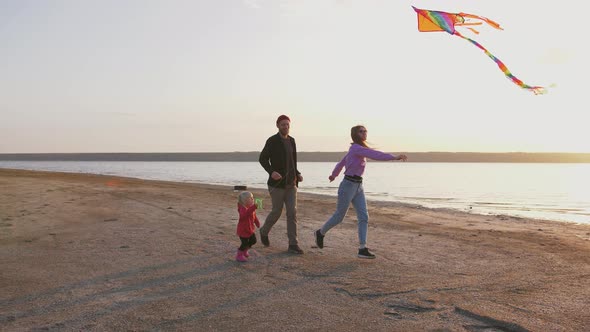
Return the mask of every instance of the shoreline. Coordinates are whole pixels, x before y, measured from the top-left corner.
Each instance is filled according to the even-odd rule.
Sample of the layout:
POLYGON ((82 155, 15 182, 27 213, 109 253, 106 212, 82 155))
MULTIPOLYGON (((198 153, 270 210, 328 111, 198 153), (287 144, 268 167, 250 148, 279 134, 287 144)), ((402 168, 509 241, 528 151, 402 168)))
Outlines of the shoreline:
MULTIPOLYGON (((356 215, 351 207, 343 223, 327 233, 323 249, 316 248, 312 234, 330 215, 336 203, 334 197, 301 193, 298 202, 299 243, 305 255, 288 255, 285 216, 281 217, 270 234, 271 247, 255 244, 249 263, 235 262, 237 213, 234 187, 83 174, 0 169, 0 285, 0 330, 58 330, 62 331, 145 330, 212 331, 237 329, 245 321, 260 329, 292 331, 329 329, 342 331, 485 330, 524 331, 580 331, 590 326, 590 313, 580 309, 590 305, 590 225, 585 225, 409 207, 394 203, 369 201, 369 247, 378 256, 374 261, 356 258, 357 242, 356 215)), ((257 212, 262 223, 269 211, 267 189, 251 189, 255 196, 263 198, 265 207, 257 212)))
MULTIPOLYGON (((468 215, 473 215, 485 217, 494 217, 508 219, 527 219, 536 220, 540 222, 544 222, 561 223, 579 225, 590 225, 590 223, 578 222, 570 220, 564 220, 540 218, 507 214, 503 213, 477 213, 477 211, 467 211, 463 209, 447 207, 430 207, 417 203, 412 203, 396 201, 381 200, 367 197, 367 203, 374 203, 380 205, 389 205, 421 210, 430 210, 434 212, 438 211, 444 213, 462 213, 468 215)), ((185 182, 169 180, 146 179, 142 178, 114 175, 110 175, 94 173, 52 171, 40 170, 18 169, 4 168, 0 167, 0 171, 4 170, 13 171, 23 171, 47 173, 91 175, 102 176, 113 178, 138 180, 145 181, 150 181, 175 184, 190 184, 206 186, 222 189, 230 188, 234 185, 224 184, 214 184, 202 182, 185 182)), ((309 192, 299 190, 297 195, 305 195, 316 196, 323 199, 332 198, 336 203, 337 194, 332 195, 323 193, 309 192)), ((268 190, 264 187, 248 187, 248 190, 254 190, 260 193, 268 190)))

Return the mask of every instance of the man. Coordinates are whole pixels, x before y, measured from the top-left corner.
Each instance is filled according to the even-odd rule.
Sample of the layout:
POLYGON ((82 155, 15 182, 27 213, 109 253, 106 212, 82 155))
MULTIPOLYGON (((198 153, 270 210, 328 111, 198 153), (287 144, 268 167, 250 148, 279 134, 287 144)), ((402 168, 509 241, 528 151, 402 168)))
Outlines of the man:
POLYGON ((290 121, 289 117, 285 115, 280 115, 276 121, 276 125, 279 131, 277 134, 268 138, 264 147, 259 156, 259 162, 269 175, 267 183, 272 202, 272 210, 267 216, 263 226, 260 229, 261 242, 267 247, 270 245, 268 234, 281 215, 284 203, 286 208, 287 222, 287 231, 289 243, 288 252, 298 254, 303 254, 303 250, 298 246, 296 209, 297 205, 297 190, 298 182, 302 182, 303 178, 297 168, 297 161, 296 146, 294 138, 289 135, 290 125, 290 121))

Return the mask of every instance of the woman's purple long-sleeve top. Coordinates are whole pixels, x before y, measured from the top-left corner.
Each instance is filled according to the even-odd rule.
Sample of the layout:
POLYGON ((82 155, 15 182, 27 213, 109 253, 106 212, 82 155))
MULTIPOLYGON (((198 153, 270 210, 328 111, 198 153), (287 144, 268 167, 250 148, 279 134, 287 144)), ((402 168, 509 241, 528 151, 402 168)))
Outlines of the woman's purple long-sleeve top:
POLYGON ((335 167, 331 175, 335 178, 339 175, 343 167, 347 168, 343 174, 351 176, 362 176, 364 172, 366 164, 366 158, 385 161, 397 159, 397 156, 369 148, 367 148, 355 143, 351 145, 347 154, 343 158, 335 167))

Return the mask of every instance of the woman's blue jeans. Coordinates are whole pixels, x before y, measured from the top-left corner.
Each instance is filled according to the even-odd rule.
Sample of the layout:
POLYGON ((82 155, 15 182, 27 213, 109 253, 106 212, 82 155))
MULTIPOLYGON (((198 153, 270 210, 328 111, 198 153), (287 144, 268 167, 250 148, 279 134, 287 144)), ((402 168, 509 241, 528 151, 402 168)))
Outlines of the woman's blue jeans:
POLYGON ((338 193, 337 208, 333 215, 324 224, 321 229, 321 233, 325 235, 330 229, 342 222, 348 210, 351 202, 356 211, 358 222, 358 233, 359 243, 361 246, 366 245, 367 240, 368 222, 369 217, 366 202, 364 191, 362 183, 353 182, 346 179, 343 179, 339 186, 338 193))

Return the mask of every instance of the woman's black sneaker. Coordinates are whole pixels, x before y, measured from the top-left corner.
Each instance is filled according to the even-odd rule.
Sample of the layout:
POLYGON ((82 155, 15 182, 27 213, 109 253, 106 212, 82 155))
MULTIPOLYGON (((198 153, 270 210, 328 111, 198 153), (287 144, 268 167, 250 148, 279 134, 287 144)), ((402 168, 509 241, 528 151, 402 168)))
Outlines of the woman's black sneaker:
POLYGON ((358 253, 358 257, 360 258, 371 259, 375 259, 376 257, 374 254, 370 253, 368 248, 362 248, 364 249, 359 249, 358 253))
POLYGON ((320 230, 319 229, 314 232, 315 236, 315 239, 317 247, 321 249, 322 248, 324 247, 323 243, 324 237, 324 235, 322 235, 320 230))

